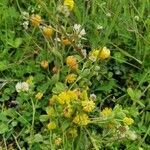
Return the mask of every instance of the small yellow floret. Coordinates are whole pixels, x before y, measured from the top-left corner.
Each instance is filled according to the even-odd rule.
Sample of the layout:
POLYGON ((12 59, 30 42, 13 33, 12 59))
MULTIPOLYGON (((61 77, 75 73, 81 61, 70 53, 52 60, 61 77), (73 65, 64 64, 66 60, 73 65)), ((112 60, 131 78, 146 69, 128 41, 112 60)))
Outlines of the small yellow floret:
POLYGON ((64 0, 64 6, 67 6, 70 11, 74 8, 74 1, 72 0, 64 0))
POLYGON ((110 50, 106 47, 102 47, 104 48, 100 51, 99 58, 103 60, 109 58, 110 56, 110 50))
POLYGON ((83 126, 86 125, 90 122, 90 120, 87 114, 80 114, 76 116, 75 117, 73 120, 73 121, 75 124, 83 126))
POLYGON ((68 92, 62 92, 58 95, 58 99, 57 99, 60 104, 69 104, 70 102, 70 98, 67 93, 68 92))
POLYGON ((83 110, 86 112, 92 112, 95 107, 95 103, 91 100, 92 101, 87 100, 89 101, 82 101, 83 110))
POLYGON ((107 108, 103 109, 101 113, 103 117, 108 117, 110 114, 111 116, 112 110, 113 109, 106 107, 107 108))
POLYGON ((52 130, 56 128, 56 126, 55 122, 50 122, 47 126, 48 129, 52 130))
POLYGON ((43 95, 43 93, 42 92, 38 92, 35 96, 36 99, 38 100, 42 99, 43 95))
POLYGON ((42 21, 41 16, 33 14, 31 17, 31 22, 33 26, 38 27, 41 23, 42 21))
POLYGON ((47 69, 49 65, 48 61, 44 60, 42 61, 41 62, 41 67, 45 69, 47 69))
POLYGON ((73 74, 70 74, 66 76, 66 82, 68 83, 72 83, 77 79, 77 75, 73 74))
POLYGON ((44 36, 48 38, 52 36, 53 34, 53 30, 51 26, 48 26, 43 28, 43 32, 44 36))
POLYGON ((123 120, 124 124, 126 125, 130 125, 134 123, 134 120, 131 118, 125 117, 123 120))

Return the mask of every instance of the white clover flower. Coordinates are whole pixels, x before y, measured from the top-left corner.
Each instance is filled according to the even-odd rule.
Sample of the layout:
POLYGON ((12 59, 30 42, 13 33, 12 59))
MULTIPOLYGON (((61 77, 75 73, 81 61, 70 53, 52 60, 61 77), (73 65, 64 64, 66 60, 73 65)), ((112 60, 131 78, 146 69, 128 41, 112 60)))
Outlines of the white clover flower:
POLYGON ((81 49, 81 51, 85 59, 87 57, 87 53, 86 49, 81 49))
POLYGON ((16 85, 16 91, 18 92, 22 92, 30 90, 29 89, 29 84, 26 82, 18 82, 16 85))
POLYGON ((134 19, 137 21, 139 21, 140 17, 139 19, 139 16, 135 16, 134 19))
POLYGON ((128 130, 126 133, 126 136, 128 139, 135 140, 137 139, 137 133, 136 135, 135 131, 128 130))
POLYGON ((24 21, 22 25, 23 25, 24 29, 27 30, 29 25, 29 21, 24 21))
POLYGON ((112 16, 111 13, 107 13, 106 15, 107 17, 111 17, 112 16))
POLYGON ((57 11, 58 11, 62 13, 67 17, 70 15, 70 12, 67 6, 59 6, 57 7, 57 11))
POLYGON ((28 20, 29 18, 29 13, 24 11, 22 13, 21 11, 22 17, 24 20, 28 20))
POLYGON ((82 26, 79 24, 75 24, 73 27, 73 28, 75 32, 78 36, 80 38, 81 38, 86 34, 85 29, 82 29, 82 26))
POLYGON ((97 30, 102 30, 104 27, 101 25, 97 25, 97 30))
POLYGON ((93 93, 94 94, 90 94, 90 99, 95 100, 96 99, 96 95, 93 93))

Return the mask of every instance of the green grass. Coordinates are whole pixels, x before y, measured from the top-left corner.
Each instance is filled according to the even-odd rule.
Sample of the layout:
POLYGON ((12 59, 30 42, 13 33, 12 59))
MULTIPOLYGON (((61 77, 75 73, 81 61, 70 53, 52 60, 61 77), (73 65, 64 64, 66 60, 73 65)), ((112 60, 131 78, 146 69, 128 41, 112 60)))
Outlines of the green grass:
MULTIPOLYGON (((68 18, 62 13, 58 12, 58 6, 63 4, 63 0, 13 0, 0 0, 0 101, 0 150, 7 149, 23 150, 27 149, 36 150, 60 149, 67 150, 99 150, 103 149, 114 150, 118 150, 122 149, 129 150, 146 150, 150 149, 150 93, 150 12, 150 4, 149 0, 93 0, 89 1, 81 0, 75 0, 75 6, 68 18), (93 112, 89 113, 89 117, 93 119, 93 123, 86 126, 81 126, 75 125, 69 120, 62 118, 60 111, 62 108, 56 105, 55 107, 57 115, 53 118, 47 116, 47 109, 49 109, 49 99, 54 95, 56 95, 68 88, 72 90, 79 87, 83 91, 87 91, 89 97, 93 92, 97 97, 95 101, 96 107, 93 112), (25 20, 22 15, 24 11, 29 13, 29 15, 36 14, 40 15, 43 20, 41 26, 51 25, 54 31, 54 35, 49 39, 45 38, 42 32, 42 28, 33 27, 29 19, 29 25, 27 30, 24 29, 22 24, 25 20), (72 25, 79 24, 86 30, 85 40, 81 40, 81 45, 77 44, 80 39, 75 39, 71 46, 65 46, 54 39, 59 37, 69 38, 68 33, 72 33, 72 25), (110 49, 111 55, 108 60, 92 62, 88 58, 83 58, 80 54, 80 49, 86 49, 88 56, 93 49, 98 49, 105 46, 110 49), (65 81, 66 76, 72 71, 66 66, 66 58, 73 54, 77 59, 79 67, 78 71, 74 72, 78 77, 74 83, 69 85, 65 81), (129 127, 138 137, 134 140, 119 137, 120 130, 124 128, 122 119, 125 115, 134 119, 134 124, 129 127), (31 76, 33 76, 33 82, 30 87, 28 92, 17 93, 15 87, 18 82, 24 82, 31 76), (102 110, 106 107, 111 107, 113 110, 112 116, 104 121, 101 117, 102 110), (50 119, 54 119, 59 127, 55 130, 49 131, 47 125, 50 119), (76 138, 69 138, 68 131, 70 127, 76 127, 78 135, 76 138), (40 64, 42 60, 47 60, 49 64, 48 69, 43 69, 40 64), (116 120, 115 131, 108 129, 106 126, 116 120), (44 95, 40 101, 36 100, 35 95, 41 91, 44 95), (59 73, 54 74, 52 70, 55 65, 61 69, 59 73), (59 136, 62 140, 61 146, 56 146, 55 141, 59 136)), ((78 110, 80 106, 73 105, 78 110)))

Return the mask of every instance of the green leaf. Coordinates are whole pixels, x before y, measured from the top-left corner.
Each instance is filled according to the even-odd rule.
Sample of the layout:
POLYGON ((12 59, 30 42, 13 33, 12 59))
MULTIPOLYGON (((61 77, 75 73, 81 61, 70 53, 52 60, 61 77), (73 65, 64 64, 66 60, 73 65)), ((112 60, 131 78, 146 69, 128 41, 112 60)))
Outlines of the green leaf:
POLYGON ((43 140, 43 138, 41 134, 35 134, 34 137, 34 142, 39 143, 37 142, 42 142, 43 140))
POLYGON ((56 83, 55 87, 52 89, 53 93, 57 94, 65 90, 65 88, 66 88, 64 84, 60 82, 59 82, 57 83, 56 83))
POLYGON ((3 134, 9 130, 8 125, 4 123, 0 123, 0 134, 3 134))
POLYGON ((41 122, 44 122, 48 120, 49 118, 49 116, 47 115, 40 115, 39 119, 40 119, 41 122))
POLYGON ((16 38, 14 42, 14 47, 17 48, 21 45, 23 40, 21 39, 23 38, 16 38))
POLYGON ((0 64, 0 71, 3 71, 7 69, 8 68, 8 64, 7 61, 1 61, 0 64))

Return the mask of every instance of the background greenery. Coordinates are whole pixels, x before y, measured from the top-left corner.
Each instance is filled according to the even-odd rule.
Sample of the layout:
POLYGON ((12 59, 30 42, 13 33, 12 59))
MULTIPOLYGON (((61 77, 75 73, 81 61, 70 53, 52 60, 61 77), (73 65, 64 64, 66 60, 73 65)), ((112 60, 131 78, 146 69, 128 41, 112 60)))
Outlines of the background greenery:
MULTIPOLYGON (((60 52, 52 55, 45 50, 53 47, 47 45, 39 30, 30 27, 27 31, 22 27, 23 20, 21 16, 21 12, 25 11, 31 14, 33 9, 36 14, 38 14, 48 21, 46 22, 58 27, 58 22, 64 24, 68 21, 68 25, 81 24, 85 29, 87 33, 86 38, 88 39, 83 44, 88 53, 92 49, 101 46, 107 46, 111 51, 111 59, 101 67, 99 74, 100 82, 91 78, 93 86, 90 87, 91 92, 96 94, 98 98, 98 105, 103 108, 107 106, 113 107, 117 104, 121 104, 123 108, 129 109, 138 114, 133 129, 142 137, 137 140, 138 141, 121 143, 115 142, 110 146, 105 149, 118 149, 137 150, 140 146, 145 150, 150 149, 149 145, 150 143, 150 103, 150 4, 149 0, 90 0, 75 0, 76 5, 70 19, 60 15, 56 17, 56 6, 61 2, 54 0, 51 1, 47 0, 42 1, 40 0, 0 0, 0 84, 0 143, 1 149, 18 149, 19 146, 25 149, 30 145, 29 135, 32 119, 32 105, 25 100, 31 95, 24 94, 17 96, 15 89, 16 82, 26 80, 30 75, 34 75, 35 91, 41 91, 45 94, 44 101, 42 101, 38 104, 35 119, 35 138, 31 140, 33 145, 31 149, 38 149, 36 146, 40 143, 47 144, 43 142, 44 137, 49 135, 42 135, 41 130, 42 124, 39 120, 39 116, 45 113, 45 109, 49 98, 47 95, 53 90, 57 81, 61 81, 49 71, 43 70, 40 66, 41 59, 48 59, 51 65, 60 63, 60 58, 75 52, 69 52, 63 56, 60 56, 60 52), (39 55, 35 57, 35 51, 40 51, 39 55), (12 102, 17 101, 14 107, 12 102)), ((78 145, 83 145, 84 141, 81 140, 85 138, 80 137, 78 145)), ((89 149, 82 146, 77 149, 89 149)), ((95 135, 95 141, 99 137, 95 135)), ((46 147, 40 149, 47 149, 46 147)))

